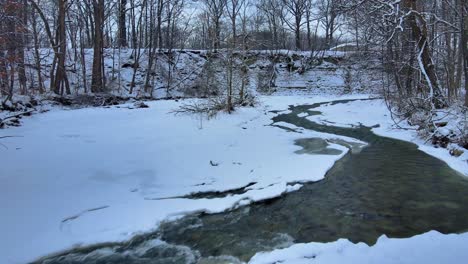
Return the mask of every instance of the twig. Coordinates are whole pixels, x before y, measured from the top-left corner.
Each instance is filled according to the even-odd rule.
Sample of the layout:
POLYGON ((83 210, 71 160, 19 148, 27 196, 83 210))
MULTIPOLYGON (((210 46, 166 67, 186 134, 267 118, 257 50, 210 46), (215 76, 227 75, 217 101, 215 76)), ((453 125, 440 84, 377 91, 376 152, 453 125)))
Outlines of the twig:
POLYGON ((25 112, 17 114, 10 116, 8 116, 2 119, 0 117, 0 123, 3 123, 3 121, 13 118, 29 114, 35 111, 35 110, 36 109, 25 112))

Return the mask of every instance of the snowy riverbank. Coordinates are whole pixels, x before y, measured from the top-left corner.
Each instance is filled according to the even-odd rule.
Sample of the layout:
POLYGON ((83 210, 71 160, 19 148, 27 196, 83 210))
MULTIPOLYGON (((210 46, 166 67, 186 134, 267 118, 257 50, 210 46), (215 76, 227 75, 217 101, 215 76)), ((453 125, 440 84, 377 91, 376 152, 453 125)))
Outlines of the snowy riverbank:
MULTIPOLYGON (((288 248, 256 254, 249 263, 255 264, 278 263, 321 263, 325 264, 352 263, 373 263, 377 264, 388 263, 435 263, 466 263, 468 256, 466 249, 468 241, 468 233, 444 235, 436 231, 432 231, 427 233, 404 239, 389 238, 383 235, 374 246, 369 246, 363 243, 354 244, 348 240, 344 239, 330 243, 316 243, 296 244, 288 248)), ((417 144, 421 150, 444 161, 451 167, 465 176, 468 176, 467 152, 459 157, 452 157, 447 150, 442 148, 435 148, 422 140, 414 130, 408 130, 396 129, 384 102, 380 100, 354 101, 344 104, 324 105, 314 110, 322 111, 322 115, 308 117, 310 120, 328 125, 348 127, 362 124, 366 126, 380 125, 372 130, 379 135, 408 141, 417 144)))
POLYGON ((466 246, 468 242, 468 234, 458 235, 453 234, 449 235, 444 235, 432 230, 431 232, 410 238, 402 239, 393 239, 383 236, 378 240, 377 244, 371 247, 363 243, 354 244, 345 239, 341 239, 335 242, 329 243, 318 243, 296 244, 288 248, 267 253, 260 253, 253 257, 249 264, 285 263, 303 264, 310 263, 333 264, 345 263, 374 264, 411 264, 422 263, 426 264, 455 263, 465 263, 468 259, 468 251, 466 251, 466 246))
MULTIPOLYGON (((257 108, 242 108, 232 115, 221 114, 215 119, 207 120, 189 116, 175 116, 169 113, 183 102, 163 101, 148 103, 149 109, 107 108, 89 108, 77 110, 54 110, 25 119, 22 127, 0 130, 0 136, 17 136, 2 139, 0 186, 0 200, 2 211, 0 222, 0 232, 9 238, 1 241, 0 246, 5 253, 0 254, 0 263, 22 263, 55 252, 93 243, 127 240, 136 234, 154 230, 160 221, 176 218, 191 212, 220 212, 236 206, 277 196, 301 187, 297 182, 320 180, 336 161, 345 154, 346 148, 336 145, 332 147, 345 151, 339 155, 299 155, 294 152, 302 148, 293 144, 296 139, 311 137, 334 138, 338 136, 308 131, 293 133, 271 126, 272 110, 286 110, 290 104, 307 104, 341 99, 364 98, 368 96, 320 97, 271 96, 261 98, 263 104, 257 108), (196 192, 223 191, 249 186, 243 194, 236 194, 221 198, 192 200, 178 197, 196 192)), ((313 118, 344 124, 382 125, 374 131, 383 135, 414 141, 414 135, 407 131, 390 129, 392 124, 385 105, 379 100, 375 100, 320 107, 324 115, 313 118)), ((307 250, 312 247, 322 252, 340 252, 340 248, 347 248, 351 251, 362 252, 363 245, 352 246, 349 242, 342 240, 329 244, 310 243, 304 246, 307 250)), ((420 148, 446 161, 453 167, 466 174, 468 170, 464 156, 457 159, 422 144, 420 148)), ((282 251, 257 255, 252 261, 260 261, 265 257, 286 256, 292 260, 302 254, 294 249, 303 246, 298 245, 282 251)), ((444 236, 449 242, 440 246, 446 247, 468 236, 444 236)), ((390 243, 411 243, 417 249, 419 239, 402 239, 390 243)), ((430 244, 438 234, 433 232, 421 237, 430 244)), ((383 239, 374 247, 379 251, 381 241, 388 241, 383 239)))
MULTIPOLYGON (((322 115, 309 117, 310 120, 324 124, 347 127, 360 124, 371 127, 379 125, 372 131, 378 135, 403 140, 417 144, 420 150, 426 153, 444 161, 452 168, 468 177, 468 152, 466 151, 459 157, 455 157, 450 155, 448 150, 444 148, 436 148, 424 140, 419 136, 415 127, 411 127, 404 122, 399 125, 406 129, 397 128, 383 100, 374 100, 370 101, 354 101, 344 104, 328 105, 324 105, 316 109, 322 113, 322 115)), ((450 147, 456 147, 453 143, 450 147)))
POLYGON ((327 100, 332 98, 269 97, 264 99, 264 105, 258 108, 242 108, 232 115, 220 114, 216 119, 200 121, 199 117, 177 116, 168 113, 179 106, 181 102, 165 101, 149 103, 149 109, 103 108, 90 108, 75 110, 54 110, 25 119, 22 127, 0 130, 0 136, 16 136, 2 139, 1 159, 3 164, 0 179, 0 190, 2 214, 0 221, 0 232, 10 239, 1 241, 0 247, 6 251, 1 256, 0 263, 19 263, 32 260, 43 255, 80 245, 129 239, 137 233, 155 229, 159 221, 196 211, 219 212, 234 206, 277 196, 301 186, 286 183, 319 180, 341 155, 298 155, 293 153, 301 148, 293 144, 295 139, 306 137, 327 137, 320 133, 306 132, 302 134, 291 133, 269 125, 274 114, 270 110, 285 110, 289 104, 327 100), (248 185, 253 182, 257 183, 249 187, 246 193, 219 199, 163 199, 198 192, 230 190, 248 185))

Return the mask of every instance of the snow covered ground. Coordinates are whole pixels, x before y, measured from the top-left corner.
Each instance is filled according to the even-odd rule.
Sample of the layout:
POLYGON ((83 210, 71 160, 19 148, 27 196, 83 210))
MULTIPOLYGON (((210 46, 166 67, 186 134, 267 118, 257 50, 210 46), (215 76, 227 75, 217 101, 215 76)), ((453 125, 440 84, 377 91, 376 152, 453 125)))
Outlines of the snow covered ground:
POLYGON ((331 264, 351 263, 368 264, 417 264, 422 263, 427 264, 432 263, 436 264, 445 263, 466 263, 468 259, 468 253, 467 249, 468 241, 468 235, 444 235, 432 230, 431 232, 406 239, 390 239, 385 236, 380 237, 376 245, 370 247, 363 243, 354 244, 345 239, 341 239, 335 242, 329 243, 318 243, 296 244, 288 248, 267 253, 259 253, 254 256, 249 263, 254 264, 287 263, 302 264, 310 263, 331 264))
POLYGON ((238 205, 277 196, 300 187, 286 184, 292 182, 320 180, 334 163, 348 150, 338 145, 332 147, 344 150, 341 155, 299 155, 294 153, 301 147, 294 145, 294 140, 306 137, 331 137, 320 133, 306 132, 300 134, 269 126, 274 115, 270 110, 287 109, 288 104, 316 102, 331 98, 269 97, 264 99, 264 105, 258 108, 242 108, 232 115, 223 114, 212 120, 201 120, 197 117, 167 114, 179 106, 182 102, 164 101, 149 103, 149 109, 107 108, 89 108, 77 110, 55 110, 26 119, 22 127, 0 130, 0 136, 15 136, 1 140, 0 158, 2 162, 0 177, 0 204, 2 215, 0 219, 0 233, 7 238, 0 241, 0 263, 20 263, 32 260, 43 255, 80 245, 101 242, 127 240, 137 233, 155 229, 159 221, 196 211, 219 212, 238 205), (219 199, 166 199, 196 192, 229 190, 244 186, 256 181, 246 193, 219 199))
MULTIPOLYGON (((0 139, 0 158, 2 162, 0 174, 0 232, 6 239, 0 240, 0 263, 23 263, 54 252, 92 243, 127 240, 136 234, 156 229, 159 222, 197 211, 218 212, 247 203, 277 196, 299 188, 300 184, 292 186, 287 183, 319 180, 347 150, 337 144, 331 147, 343 150, 341 155, 300 155, 295 153, 301 147, 294 145, 295 139, 313 137, 331 138, 336 136, 308 131, 298 134, 271 126, 272 110, 286 110, 288 105, 311 103, 350 98, 346 97, 319 97, 270 96, 261 98, 262 106, 255 108, 242 108, 232 115, 220 114, 217 118, 208 120, 195 116, 175 116, 169 113, 183 102, 163 101, 149 103, 149 109, 129 109, 124 106, 108 108, 89 108, 77 110, 55 110, 26 119, 22 127, 0 130, 0 136, 16 136, 0 139), (230 190, 254 183, 244 194, 231 195, 223 198, 191 200, 177 197, 197 192, 230 190)), ((468 258, 461 249, 468 240, 468 235, 454 235, 446 236, 433 232, 410 239, 380 239, 376 246, 370 248, 362 244, 355 245, 345 240, 328 244, 310 243, 268 253, 258 253, 252 263, 270 263, 283 260, 289 263, 308 263, 318 259, 335 263, 352 262, 387 263, 414 260, 406 263, 418 263, 428 259, 437 264, 437 258, 428 258, 425 252, 434 252, 436 247, 446 255, 458 248, 458 257, 468 258)), ((383 101, 375 100, 321 107, 322 116, 312 117, 318 121, 329 121, 344 125, 362 123, 366 125, 381 124, 374 132, 384 135, 414 141, 414 135, 407 131, 394 130, 383 101)), ((422 149, 445 160, 453 167, 466 174, 468 170, 464 155, 458 159, 421 144, 422 149)), ((364 98, 368 96, 355 96, 351 98, 364 98)))

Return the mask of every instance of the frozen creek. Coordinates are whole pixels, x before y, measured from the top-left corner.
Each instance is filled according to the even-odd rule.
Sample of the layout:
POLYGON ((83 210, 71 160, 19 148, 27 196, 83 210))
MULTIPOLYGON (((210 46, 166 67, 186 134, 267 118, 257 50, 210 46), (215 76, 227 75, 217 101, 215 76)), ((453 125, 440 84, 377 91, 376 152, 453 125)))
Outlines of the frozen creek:
MULTIPOLYGON (((286 123, 306 129, 354 138, 370 143, 365 148, 350 152, 331 169, 323 180, 305 184, 300 190, 269 200, 240 207, 234 210, 217 214, 193 214, 176 221, 164 223, 156 232, 140 236, 125 244, 111 243, 77 250, 41 261, 47 263, 231 263, 248 261, 258 252, 287 247, 294 243, 321 242, 331 242, 342 238, 373 245, 383 233, 389 237, 404 238, 435 230, 444 233, 460 233, 468 230, 468 202, 468 181, 441 161, 422 152, 414 144, 375 135, 369 127, 342 128, 331 125, 321 125, 311 121, 301 113, 318 114, 314 109, 322 104, 292 106, 289 113, 279 113, 273 120, 273 124, 286 123)), ((326 147, 328 143, 315 138, 307 138, 295 142, 303 148, 297 155, 333 154, 337 151, 326 147)), ((229 195, 229 193, 206 193, 191 198, 229 195)), ((334 142, 356 150, 360 147, 345 142, 334 142)), ((335 104, 347 102, 336 100, 335 104)))

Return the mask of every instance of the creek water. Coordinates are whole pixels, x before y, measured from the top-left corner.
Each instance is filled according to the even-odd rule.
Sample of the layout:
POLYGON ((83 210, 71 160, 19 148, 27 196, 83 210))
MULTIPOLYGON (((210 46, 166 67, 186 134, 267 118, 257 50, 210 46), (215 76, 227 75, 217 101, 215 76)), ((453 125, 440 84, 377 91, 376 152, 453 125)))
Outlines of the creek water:
MULTIPOLYGON (((130 244, 107 246, 112 251, 104 254, 104 246, 75 252, 45 260, 44 263, 229 263, 249 260, 255 253, 289 246, 293 243, 318 242, 330 242, 345 238, 353 242, 362 242, 373 245, 381 235, 398 238, 404 238, 434 230, 444 233, 459 233, 468 231, 468 180, 450 168, 443 162, 420 151, 411 143, 375 135, 368 126, 345 128, 318 124, 298 115, 304 112, 313 115, 320 113, 313 110, 322 104, 291 106, 289 113, 280 113, 272 119, 274 123, 284 122, 307 129, 355 138, 370 143, 360 151, 351 151, 335 164, 323 180, 305 184, 300 190, 272 199, 218 214, 199 214, 189 215, 179 220, 162 224, 157 232, 136 238, 130 244)), ((337 149, 324 152, 324 143, 315 138, 303 139, 295 143, 305 147, 297 155, 336 154, 337 149)), ((333 104, 346 102, 336 100, 333 104)))

